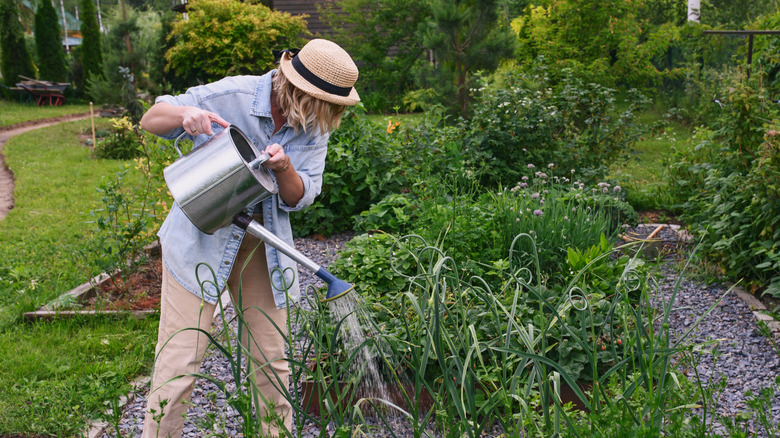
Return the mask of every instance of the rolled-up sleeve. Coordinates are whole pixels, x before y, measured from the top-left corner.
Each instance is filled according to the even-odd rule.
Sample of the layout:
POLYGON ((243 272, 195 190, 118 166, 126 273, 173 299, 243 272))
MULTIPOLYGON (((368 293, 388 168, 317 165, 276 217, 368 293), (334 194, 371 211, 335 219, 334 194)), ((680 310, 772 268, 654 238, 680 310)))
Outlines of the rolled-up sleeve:
POLYGON ((279 196, 279 208, 288 212, 298 211, 312 205, 316 197, 320 194, 322 187, 322 181, 325 164, 325 160, 327 153, 328 135, 318 136, 315 145, 297 146, 292 145, 286 148, 286 152, 290 157, 292 163, 302 180, 304 187, 304 194, 296 206, 288 206, 279 196))

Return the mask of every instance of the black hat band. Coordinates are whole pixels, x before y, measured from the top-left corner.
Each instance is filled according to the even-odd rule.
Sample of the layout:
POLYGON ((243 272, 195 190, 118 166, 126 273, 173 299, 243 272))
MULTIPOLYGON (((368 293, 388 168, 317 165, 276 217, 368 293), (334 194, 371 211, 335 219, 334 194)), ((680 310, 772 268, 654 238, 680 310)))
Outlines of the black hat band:
POLYGON ((313 73, 301 62, 298 56, 293 56, 291 63, 294 69, 307 81, 321 90, 331 94, 346 97, 350 95, 352 87, 340 87, 324 80, 313 73))

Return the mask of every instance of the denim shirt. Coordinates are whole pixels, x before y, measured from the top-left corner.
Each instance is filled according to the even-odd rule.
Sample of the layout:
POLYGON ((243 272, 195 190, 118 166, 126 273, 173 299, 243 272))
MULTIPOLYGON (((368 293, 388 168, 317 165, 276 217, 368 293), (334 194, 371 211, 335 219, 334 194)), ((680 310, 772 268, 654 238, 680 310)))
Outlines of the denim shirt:
MULTIPOLYGON (((247 206, 249 211, 262 212, 263 226, 294 248, 289 213, 311 205, 320 192, 329 135, 314 128, 297 132, 286 123, 275 135, 270 102, 272 85, 271 80, 276 69, 262 76, 233 76, 206 85, 189 88, 185 94, 174 96, 159 96, 156 101, 178 106, 193 106, 219 114, 225 120, 241 129, 261 152, 269 144, 277 143, 282 146, 303 181, 304 195, 296 206, 288 206, 278 194, 261 201, 261 206, 247 206)), ((211 235, 201 232, 186 216, 179 204, 175 203, 158 233, 165 264, 177 282, 193 293, 211 303, 215 303, 220 292, 224 289, 244 233, 240 227, 231 225, 218 230, 211 235), (205 265, 211 266, 214 276, 205 265)), ((296 262, 269 245, 264 245, 275 302, 280 309, 301 297, 296 262), (286 288, 282 283, 283 272, 286 288)), ((203 134, 195 136, 184 136, 193 140, 193 147, 198 147, 212 137, 203 134)), ((172 140, 185 131, 179 127, 161 137, 172 140)), ((216 123, 211 124, 215 135, 225 129, 216 123)))

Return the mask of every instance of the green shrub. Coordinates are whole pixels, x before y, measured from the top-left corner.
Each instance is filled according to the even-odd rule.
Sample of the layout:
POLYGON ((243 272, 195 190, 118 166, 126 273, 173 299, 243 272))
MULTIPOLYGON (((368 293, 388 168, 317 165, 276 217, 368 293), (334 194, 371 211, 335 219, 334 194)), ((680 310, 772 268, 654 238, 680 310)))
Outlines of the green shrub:
POLYGON ((442 111, 432 111, 418 123, 407 125, 398 123, 383 127, 367 119, 363 106, 359 105, 345 113, 340 127, 331 134, 323 181, 322 193, 304 215, 297 216, 293 224, 296 235, 305 235, 315 232, 325 234, 352 228, 359 215, 388 195, 401 193, 409 190, 410 186, 425 175, 462 174, 463 163, 457 152, 456 131, 445 126, 442 111))
POLYGON ((612 87, 637 88, 652 92, 663 78, 678 75, 679 71, 656 68, 652 61, 659 55, 664 55, 672 42, 679 39, 679 29, 670 24, 652 26, 637 18, 645 2, 615 0, 602 1, 570 1, 550 2, 545 6, 529 6, 523 15, 511 23, 519 39, 517 59, 529 70, 540 61, 551 67, 550 75, 555 83, 566 69, 572 69, 580 79, 612 87))
POLYGON ((132 123, 126 116, 120 119, 112 119, 113 128, 110 134, 95 144, 95 155, 99 158, 124 160, 131 159, 139 155, 139 147, 138 138, 135 131, 135 128, 132 123))
POLYGON ((304 18, 287 13, 275 11, 260 3, 217 0, 194 0, 189 2, 187 18, 181 18, 175 23, 169 39, 173 40, 173 46, 166 52, 167 69, 188 80, 190 87, 200 81, 204 83, 214 81, 230 75, 249 74, 261 74, 274 67, 273 49, 282 49, 301 46, 302 40, 301 36, 307 33, 304 18))
POLYGON ((474 106, 474 117, 463 126, 467 134, 463 146, 473 156, 482 159, 482 182, 489 186, 513 186, 524 176, 533 175, 535 169, 529 166, 545 167, 550 163, 556 163, 553 175, 568 176, 570 169, 579 169, 578 177, 590 183, 599 180, 606 172, 606 166, 627 150, 639 138, 642 129, 635 117, 635 111, 647 102, 639 93, 630 94, 625 109, 618 111, 615 90, 596 84, 585 84, 577 79, 564 79, 560 87, 548 88, 548 78, 543 69, 533 76, 513 70, 504 71, 486 86, 480 89, 480 95, 474 106))
POLYGON ((780 142, 776 128, 780 122, 780 114, 775 104, 768 103, 763 89, 739 81, 730 89, 722 115, 710 129, 700 129, 687 149, 677 152, 674 163, 670 169, 671 183, 681 200, 682 217, 702 239, 704 254, 718 263, 727 277, 736 280, 745 278, 750 289, 758 291, 774 282, 780 282, 780 185, 780 142))

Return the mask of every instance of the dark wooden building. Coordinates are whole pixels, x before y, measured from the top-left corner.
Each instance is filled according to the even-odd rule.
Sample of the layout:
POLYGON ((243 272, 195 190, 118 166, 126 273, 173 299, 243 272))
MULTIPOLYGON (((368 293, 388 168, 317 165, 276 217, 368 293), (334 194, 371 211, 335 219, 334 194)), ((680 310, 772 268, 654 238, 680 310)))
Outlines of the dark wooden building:
MULTIPOLYGON (((272 9, 289 13, 293 15, 300 15, 304 14, 308 15, 307 21, 309 30, 313 36, 327 36, 330 32, 326 24, 321 18, 317 6, 318 4, 333 3, 334 0, 267 0, 262 2, 272 9)), ((188 0, 172 0, 173 10, 180 12, 185 12, 188 0)))
POLYGON ((332 3, 334 0, 270 0, 270 8, 280 11, 287 12, 293 15, 299 15, 304 14, 308 15, 307 21, 309 31, 315 36, 324 36, 330 34, 329 29, 325 22, 320 17, 317 6, 319 4, 328 3, 332 3))

